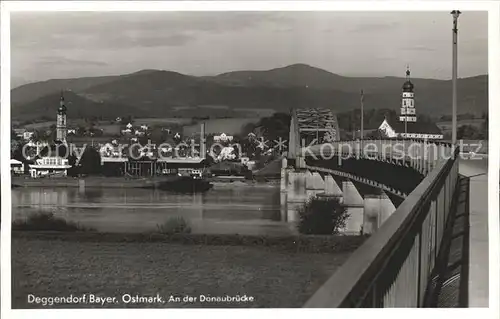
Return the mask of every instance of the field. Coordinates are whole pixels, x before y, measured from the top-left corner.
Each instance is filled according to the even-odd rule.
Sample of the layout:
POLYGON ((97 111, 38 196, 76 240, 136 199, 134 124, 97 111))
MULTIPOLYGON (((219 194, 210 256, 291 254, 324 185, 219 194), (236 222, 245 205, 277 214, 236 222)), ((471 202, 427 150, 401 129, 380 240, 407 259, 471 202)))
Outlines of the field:
MULTIPOLYGON (((261 119, 257 117, 250 117, 248 118, 237 118, 219 119, 215 119, 199 121, 205 123, 205 132, 208 134, 214 134, 223 133, 231 135, 235 135, 240 134, 243 127, 247 124, 256 123, 261 119)), ((184 136, 188 136, 199 133, 200 129, 200 124, 194 124, 189 126, 184 126, 183 131, 184 136)))
POLYGON ((173 125, 171 124, 183 125, 192 123, 192 119, 190 118, 136 118, 138 119, 134 119, 134 125, 141 125, 145 124, 150 126, 159 125, 173 125))
MULTIPOLYGON (((465 119, 463 120, 458 120, 457 123, 457 127, 468 125, 473 126, 479 129, 480 129, 483 124, 485 121, 485 119, 465 119)), ((440 122, 437 122, 436 125, 444 132, 451 132, 452 128, 452 122, 450 121, 444 121, 440 122)))
MULTIPOLYGON (((251 307, 300 307, 331 275, 348 257, 350 253, 326 253, 292 252, 273 247, 184 245, 168 243, 140 242, 81 242, 57 240, 42 240, 26 238, 12 238, 12 308, 43 308, 43 305, 28 304, 27 297, 29 293, 40 297, 94 294, 103 297, 116 297, 116 303, 109 304, 105 307, 251 307), (168 300, 170 295, 198 297, 202 295, 219 297, 241 295, 252 296, 255 301, 243 303, 217 303, 187 302, 140 304, 127 304, 122 301, 123 294, 150 296, 158 294, 168 300)), ((77 308, 102 307, 95 304, 53 305, 58 308, 77 308)))
POLYGON ((49 128, 52 125, 56 125, 56 121, 45 121, 47 122, 43 122, 28 124, 23 126, 28 130, 36 130, 45 128, 49 128))

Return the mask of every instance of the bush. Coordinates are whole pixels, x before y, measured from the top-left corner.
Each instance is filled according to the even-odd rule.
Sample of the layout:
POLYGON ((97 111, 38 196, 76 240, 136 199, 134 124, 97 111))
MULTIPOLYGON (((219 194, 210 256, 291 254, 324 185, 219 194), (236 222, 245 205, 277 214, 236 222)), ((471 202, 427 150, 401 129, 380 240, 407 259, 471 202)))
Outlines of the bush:
POLYGON ((346 207, 341 204, 337 198, 314 198, 309 201, 298 211, 299 215, 298 229, 301 234, 325 234, 329 235, 338 233, 340 229, 346 226, 346 222, 349 216, 346 207))
POLYGON ((71 222, 59 217, 55 217, 53 213, 38 213, 30 215, 27 219, 17 219, 12 222, 12 230, 31 231, 64 231, 68 232, 85 231, 94 231, 94 229, 88 228, 81 225, 77 223, 71 222))
POLYGON ((190 233, 191 233, 191 228, 186 220, 182 217, 170 217, 165 223, 160 225, 158 223, 157 228, 159 233, 166 234, 190 233))

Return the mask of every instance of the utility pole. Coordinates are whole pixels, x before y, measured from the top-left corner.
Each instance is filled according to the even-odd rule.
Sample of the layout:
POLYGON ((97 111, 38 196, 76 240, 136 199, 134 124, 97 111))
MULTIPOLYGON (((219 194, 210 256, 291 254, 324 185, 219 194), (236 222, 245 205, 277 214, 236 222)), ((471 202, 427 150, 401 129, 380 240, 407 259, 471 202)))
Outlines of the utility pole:
POLYGON ((407 114, 405 117, 405 138, 407 138, 407 114))
POLYGON ((453 39, 452 49, 453 47, 452 68, 452 144, 456 144, 457 140, 457 82, 458 54, 457 50, 458 34, 458 18, 461 12, 457 10, 453 10, 451 13, 453 17, 453 27, 452 31, 453 39))
MULTIPOLYGON (((408 113, 408 109, 409 108, 405 107, 405 122, 404 120, 405 126, 404 125, 405 135, 405 140, 407 137, 407 127, 408 113)), ((407 70, 406 74, 407 80, 408 82, 410 78, 409 77, 409 65, 407 65, 407 70)))
POLYGON ((361 117, 360 134, 360 140, 363 140, 364 136, 364 94, 362 89, 361 91, 361 95, 360 99, 361 105, 361 117))

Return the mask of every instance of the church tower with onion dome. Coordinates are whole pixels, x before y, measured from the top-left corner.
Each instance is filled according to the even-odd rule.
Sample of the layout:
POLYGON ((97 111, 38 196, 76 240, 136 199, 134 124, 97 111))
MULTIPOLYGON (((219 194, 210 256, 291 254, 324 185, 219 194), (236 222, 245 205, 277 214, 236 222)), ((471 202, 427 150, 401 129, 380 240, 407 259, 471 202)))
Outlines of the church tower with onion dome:
POLYGON ((56 140, 63 143, 66 143, 67 129, 67 114, 66 116, 67 110, 65 103, 63 94, 61 91, 60 104, 57 113, 56 134, 56 140))
POLYGON ((416 122, 417 117, 416 116, 414 100, 414 86, 410 79, 410 70, 407 66, 406 75, 406 80, 402 88, 402 100, 400 120, 401 122, 405 122, 405 124, 408 122, 416 122))

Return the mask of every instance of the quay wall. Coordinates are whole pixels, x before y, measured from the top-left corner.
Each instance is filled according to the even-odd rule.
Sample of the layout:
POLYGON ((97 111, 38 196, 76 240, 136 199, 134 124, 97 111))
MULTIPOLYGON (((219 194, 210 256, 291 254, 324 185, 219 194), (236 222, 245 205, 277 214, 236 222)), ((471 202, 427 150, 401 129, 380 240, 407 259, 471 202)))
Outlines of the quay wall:
POLYGON ((70 177, 64 178, 65 177, 54 178, 43 178, 35 179, 27 177, 12 177, 11 185, 15 187, 54 187, 97 188, 133 188, 153 186, 158 183, 166 180, 163 179, 134 179, 123 177, 97 177, 75 178, 70 177))

